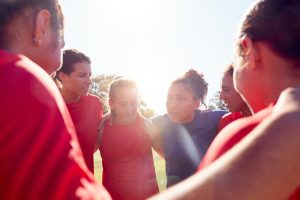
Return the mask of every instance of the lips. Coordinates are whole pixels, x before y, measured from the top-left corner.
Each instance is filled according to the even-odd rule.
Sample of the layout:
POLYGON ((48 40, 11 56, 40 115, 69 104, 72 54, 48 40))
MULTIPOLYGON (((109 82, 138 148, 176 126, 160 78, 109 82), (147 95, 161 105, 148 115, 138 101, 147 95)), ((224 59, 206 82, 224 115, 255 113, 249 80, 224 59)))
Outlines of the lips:
POLYGON ((168 113, 168 115, 172 118, 177 118, 178 116, 178 114, 176 113, 168 113))
POLYGON ((82 87, 83 91, 88 91, 89 87, 83 87, 83 89, 82 87))

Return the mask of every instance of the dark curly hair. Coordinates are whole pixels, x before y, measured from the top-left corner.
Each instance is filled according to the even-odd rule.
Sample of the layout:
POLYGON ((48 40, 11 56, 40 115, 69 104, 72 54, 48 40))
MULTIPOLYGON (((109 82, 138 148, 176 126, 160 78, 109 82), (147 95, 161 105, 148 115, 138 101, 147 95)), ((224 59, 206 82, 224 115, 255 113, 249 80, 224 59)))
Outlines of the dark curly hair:
POLYGON ((194 69, 190 69, 182 76, 174 80, 171 85, 173 85, 179 83, 186 85, 187 88, 190 89, 192 93, 195 100, 200 100, 201 104, 202 104, 205 106, 206 106, 205 101, 206 95, 207 97, 208 88, 208 84, 204 78, 204 75, 199 73, 195 70, 194 69))

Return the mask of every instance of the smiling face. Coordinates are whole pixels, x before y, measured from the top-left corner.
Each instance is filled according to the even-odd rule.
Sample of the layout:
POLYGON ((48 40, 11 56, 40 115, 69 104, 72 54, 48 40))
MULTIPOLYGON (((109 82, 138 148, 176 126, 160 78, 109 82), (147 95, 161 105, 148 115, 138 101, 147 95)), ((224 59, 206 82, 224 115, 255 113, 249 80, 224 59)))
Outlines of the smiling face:
POLYGON ((235 89, 233 83, 233 78, 229 73, 225 73, 222 79, 221 85, 221 89, 220 98, 221 99, 225 102, 230 112, 239 112, 246 106, 245 103, 238 92, 235 89))
POLYGON ((91 67, 89 63, 87 62, 78 62, 73 65, 73 71, 68 75, 60 71, 61 75, 60 76, 62 81, 63 89, 67 91, 75 96, 80 96, 87 95, 89 87, 92 83, 90 78, 91 76, 91 67))
POLYGON ((170 88, 168 92, 167 100, 166 104, 168 115, 170 119, 173 123, 182 123, 180 124, 188 123, 192 121, 194 117, 195 111, 199 106, 200 103, 199 100, 195 100, 191 90, 184 84, 182 83, 174 83, 170 88))
POLYGON ((111 111, 114 113, 115 121, 116 123, 126 125, 134 122, 138 115, 139 97, 137 88, 129 86, 122 86, 114 88, 114 90, 112 98, 110 98, 109 103, 111 111))

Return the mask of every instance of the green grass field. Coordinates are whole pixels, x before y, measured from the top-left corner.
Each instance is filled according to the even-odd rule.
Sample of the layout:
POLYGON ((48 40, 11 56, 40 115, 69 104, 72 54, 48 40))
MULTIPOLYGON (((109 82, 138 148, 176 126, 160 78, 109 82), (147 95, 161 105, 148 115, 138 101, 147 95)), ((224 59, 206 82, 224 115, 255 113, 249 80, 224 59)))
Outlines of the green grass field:
MULTIPOLYGON (((153 155, 155 167, 156 174, 157 180, 159 187, 160 191, 166 190, 165 189, 166 182, 165 169, 165 161, 154 151, 153 150, 153 155)), ((100 154, 101 153, 97 152, 94 155, 94 173, 97 180, 102 181, 102 164, 100 154)))

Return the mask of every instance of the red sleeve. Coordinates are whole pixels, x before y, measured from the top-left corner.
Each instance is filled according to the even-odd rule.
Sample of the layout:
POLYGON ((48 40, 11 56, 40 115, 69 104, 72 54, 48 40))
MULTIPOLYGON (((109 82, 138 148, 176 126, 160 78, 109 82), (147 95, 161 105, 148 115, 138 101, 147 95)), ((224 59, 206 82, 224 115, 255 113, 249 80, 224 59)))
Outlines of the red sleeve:
POLYGON ((229 113, 223 116, 219 123, 218 128, 218 133, 225 127, 232 122, 240 118, 242 118, 242 116, 241 112, 236 112, 232 113, 229 113))
MULTIPOLYGON (((92 186, 97 184, 85 166, 69 114, 55 85, 48 75, 42 70, 31 62, 27 60, 0 66, 0 92, 2 97, 0 107, 0 195, 0 199, 69 199, 78 199, 75 194, 76 190, 83 186, 81 182, 82 178, 86 179, 92 186)), ((109 196, 103 187, 101 186, 98 192, 105 198, 109 199, 109 196)))
POLYGON ((268 108, 267 108, 252 116, 239 119, 239 120, 232 122, 222 130, 214 140, 211 145, 210 145, 208 150, 201 162, 199 167, 198 170, 200 170, 209 165, 220 157, 234 146, 239 142, 247 135, 262 121, 271 113, 272 109, 272 107, 268 108))
POLYGON ((100 122, 103 116, 103 105, 102 101, 98 98, 99 102, 100 102, 99 107, 100 105, 99 112, 100 110, 99 115, 99 122, 100 122))

